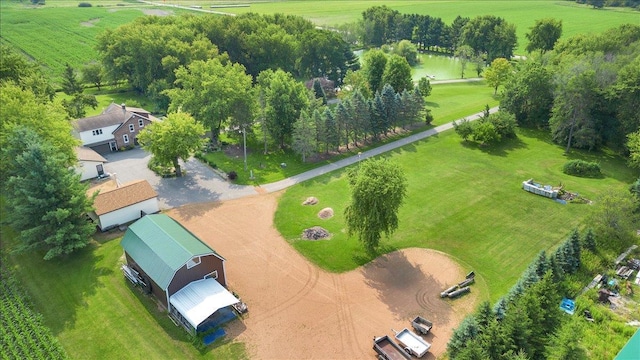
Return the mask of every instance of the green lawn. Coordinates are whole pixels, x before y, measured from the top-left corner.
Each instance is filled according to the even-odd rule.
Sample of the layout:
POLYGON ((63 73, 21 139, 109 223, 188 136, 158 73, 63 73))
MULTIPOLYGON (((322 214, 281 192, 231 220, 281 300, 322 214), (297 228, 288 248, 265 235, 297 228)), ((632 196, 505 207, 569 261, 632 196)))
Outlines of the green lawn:
MULTIPOLYGON (((217 343, 203 351, 196 349, 183 329, 175 325, 163 311, 159 311, 155 303, 138 289, 132 287, 123 276, 119 266, 123 261, 123 251, 120 245, 120 237, 109 241, 93 242, 85 249, 67 258, 48 261, 41 260, 42 254, 12 255, 10 261, 39 312, 43 314, 45 323, 52 331, 72 359, 191 359, 204 358, 237 359, 247 358, 243 344, 230 342, 217 343)), ((12 235, 3 229, 3 251, 7 251, 7 242, 12 235)))
MULTIPOLYGON (((604 188, 626 188, 634 179, 634 174, 625 165, 623 160, 614 156, 577 152, 570 156, 600 161, 605 177, 601 179, 589 179, 567 176, 561 172, 561 167, 567 160, 561 147, 551 144, 547 136, 536 132, 520 130, 519 138, 496 148, 480 149, 474 145, 463 143, 455 133, 449 132, 394 151, 388 156, 399 163, 408 177, 408 196, 400 211, 400 228, 391 238, 382 242, 382 252, 409 247, 422 247, 436 249, 450 254, 468 269, 473 270, 487 282, 490 300, 494 301, 508 290, 539 251, 552 249, 567 236, 572 228, 582 225, 584 217, 589 210, 588 205, 562 205, 545 198, 525 192, 521 189, 522 181, 533 178, 542 183, 556 185, 562 182, 568 190, 575 191, 588 198, 595 198, 604 188)), ((371 260, 356 239, 345 236, 343 212, 349 198, 349 191, 344 171, 338 171, 290 188, 282 197, 275 218, 276 227, 295 248, 316 264, 331 271, 348 271, 371 260), (331 240, 311 242, 299 240, 302 230, 315 225, 323 226, 333 234, 331 240), (325 207, 333 208, 336 215, 330 220, 319 220, 316 212, 325 207), (314 207, 301 206, 301 202, 309 196, 316 196, 320 202, 314 207)))
POLYGON ((493 89, 488 86, 484 80, 479 82, 442 84, 438 84, 434 85, 430 96, 426 98, 426 107, 431 110, 434 119, 433 125, 441 125, 484 110, 486 105, 493 107, 499 105, 499 97, 493 95, 493 89))

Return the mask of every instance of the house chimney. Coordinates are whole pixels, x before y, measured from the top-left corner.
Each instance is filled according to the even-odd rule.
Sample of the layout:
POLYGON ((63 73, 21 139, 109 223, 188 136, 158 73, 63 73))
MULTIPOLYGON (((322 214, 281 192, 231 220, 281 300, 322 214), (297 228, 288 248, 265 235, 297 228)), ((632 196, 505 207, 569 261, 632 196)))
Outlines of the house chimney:
POLYGON ((112 173, 113 180, 115 183, 116 184, 116 188, 119 188, 121 185, 118 179, 117 178, 117 173, 112 173))
POLYGON ((123 113, 124 116, 126 113, 126 108, 125 103, 122 103, 121 106, 123 113))

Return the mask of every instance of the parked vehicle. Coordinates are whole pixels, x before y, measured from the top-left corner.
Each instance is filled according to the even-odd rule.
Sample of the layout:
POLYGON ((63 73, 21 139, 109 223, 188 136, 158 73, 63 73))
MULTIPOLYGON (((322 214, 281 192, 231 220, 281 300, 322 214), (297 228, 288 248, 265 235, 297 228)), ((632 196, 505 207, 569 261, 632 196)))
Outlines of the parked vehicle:
POLYGON ((423 356, 427 353, 431 346, 431 344, 422 339, 419 335, 406 328, 398 332, 395 332, 395 337, 404 347, 405 351, 409 352, 413 355, 419 358, 423 356))
POLYGON ((433 325, 432 322, 420 316, 416 316, 412 321, 412 325, 414 329, 416 332, 424 335, 428 334, 431 329, 433 325))
POLYGON ((408 360, 412 357, 407 352, 388 336, 384 334, 384 336, 376 338, 374 336, 374 341, 373 348, 378 355, 378 360, 408 360))

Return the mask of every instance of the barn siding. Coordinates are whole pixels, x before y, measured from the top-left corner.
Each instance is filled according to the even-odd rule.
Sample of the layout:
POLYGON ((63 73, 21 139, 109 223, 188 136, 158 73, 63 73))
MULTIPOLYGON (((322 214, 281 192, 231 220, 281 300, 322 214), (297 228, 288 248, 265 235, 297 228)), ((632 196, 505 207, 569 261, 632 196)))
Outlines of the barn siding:
POLYGON ((140 276, 144 277, 144 279, 150 281, 151 285, 152 294, 164 305, 164 307, 168 309, 167 298, 164 290, 148 276, 136 262, 130 257, 128 253, 125 252, 126 261, 128 266, 135 270, 139 272, 140 276))
POLYGON ((215 255, 208 255, 201 257, 200 264, 189 269, 188 270, 186 264, 177 271, 168 287, 169 297, 193 281, 203 279, 203 277, 217 269, 218 275, 217 281, 222 285, 226 287, 226 281, 223 269, 223 261, 215 255))

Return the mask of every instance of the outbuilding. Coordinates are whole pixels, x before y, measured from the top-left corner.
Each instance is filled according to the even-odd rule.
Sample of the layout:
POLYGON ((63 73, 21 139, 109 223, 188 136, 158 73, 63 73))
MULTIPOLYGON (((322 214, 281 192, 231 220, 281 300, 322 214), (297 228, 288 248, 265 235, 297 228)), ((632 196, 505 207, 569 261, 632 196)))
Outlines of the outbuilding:
POLYGON ((82 181, 99 177, 104 175, 104 163, 108 161, 97 152, 90 148, 82 146, 83 147, 76 147, 75 150, 77 156, 78 162, 76 170, 81 176, 80 180, 82 181))
POLYGON ((229 311, 230 306, 241 301, 226 289, 225 259, 176 221, 164 214, 148 215, 137 221, 128 228, 121 243, 125 253, 127 271, 131 270, 140 281, 148 293, 153 294, 167 309, 172 318, 182 325, 186 330, 193 334, 205 328, 210 320, 214 319, 217 313, 225 309, 229 311))
POLYGON ((156 192, 146 180, 138 180, 126 184, 120 185, 113 189, 105 191, 100 191, 94 200, 94 211, 90 212, 89 216, 97 225, 103 231, 105 231, 136 220, 147 214, 153 214, 159 212, 159 206, 156 192))

